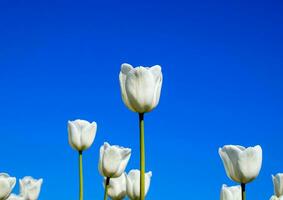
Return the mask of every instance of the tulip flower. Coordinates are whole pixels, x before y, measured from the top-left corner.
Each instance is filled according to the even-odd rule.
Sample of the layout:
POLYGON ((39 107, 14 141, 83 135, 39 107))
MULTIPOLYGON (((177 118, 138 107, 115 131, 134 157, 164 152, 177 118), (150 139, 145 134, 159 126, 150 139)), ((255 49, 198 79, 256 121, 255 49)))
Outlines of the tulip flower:
MULTIPOLYGON (((126 175, 124 172, 120 177, 116 178, 111 178, 108 187, 108 191, 107 193, 109 197, 113 200, 121 200, 125 198, 126 194, 126 175)), ((105 180, 106 182, 106 177, 105 180)))
POLYGON ((91 123, 85 120, 78 120, 80 119, 73 121, 68 121, 68 133, 69 143, 71 147, 79 152, 79 183, 80 181, 79 198, 81 200, 83 200, 83 163, 82 152, 87 149, 91 146, 94 140, 96 134, 97 126, 96 122, 91 123))
POLYGON ((16 178, 14 177, 10 177, 8 174, 4 173, 0 173, 0 200, 6 200, 9 196, 16 183, 16 178))
POLYGON ((111 178, 117 178, 121 176, 124 172, 131 155, 131 149, 122 147, 115 145, 110 145, 109 143, 105 142, 100 148, 100 152, 99 163, 98 167, 99 171, 102 176, 106 177, 104 199, 106 199, 107 198, 108 190, 111 178))
POLYGON ((158 64, 152 67, 138 67, 134 68, 128 64, 122 64, 121 69, 119 76, 122 98, 126 106, 131 110, 135 112, 142 113, 149 112, 155 108, 158 105, 161 91, 162 83, 162 75, 161 68, 158 64))
POLYGON ((219 154, 223 162, 227 176, 231 179, 239 183, 241 183, 242 191, 242 199, 244 200, 245 198, 245 184, 246 184, 254 180, 258 175, 261 168, 262 162, 262 150, 260 146, 258 145, 254 147, 250 147, 246 148, 241 146, 230 145, 226 145, 222 148, 219 148, 219 154))
POLYGON ((241 187, 239 186, 235 186, 229 187, 224 184, 225 185, 222 185, 221 193, 220 198, 220 200, 241 200, 241 187))
POLYGON ((41 186, 43 181, 43 179, 38 179, 38 180, 33 178, 29 176, 27 176, 22 179, 19 180, 20 184, 20 196, 21 196, 26 200, 37 200, 39 196, 41 190, 41 186))
MULTIPOLYGON (((138 170, 131 170, 128 174, 126 178, 127 182, 127 193, 128 197, 132 200, 140 200, 140 171, 138 170)), ((148 192, 152 175, 152 173, 151 171, 145 174, 145 197, 147 193, 148 192)))
POLYGON ((272 174, 272 178, 274 187, 274 192, 277 197, 283 196, 283 173, 279 173, 274 176, 272 174))
POLYGON ((134 112, 139 113, 140 142, 140 181, 141 187, 140 194, 141 200, 144 200, 145 192, 145 156, 144 133, 144 113, 150 112, 152 110, 157 106, 159 102, 163 78, 160 65, 156 65, 152 67, 139 67, 133 68, 130 64, 122 64, 121 69, 119 76, 121 92, 123 101, 128 108, 134 112))
POLYGON ((68 121, 68 127, 69 143, 71 146, 73 148, 78 151, 82 151, 88 149, 92 144, 94 140, 96 134, 97 126, 96 122, 89 123, 88 121, 77 119, 79 120, 72 121, 68 121))

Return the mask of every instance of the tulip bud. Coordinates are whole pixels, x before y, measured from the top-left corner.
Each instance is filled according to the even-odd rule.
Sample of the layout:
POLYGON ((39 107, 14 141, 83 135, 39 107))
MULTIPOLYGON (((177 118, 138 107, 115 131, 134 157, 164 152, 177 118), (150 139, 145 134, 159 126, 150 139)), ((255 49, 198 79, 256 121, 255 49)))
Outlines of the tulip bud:
POLYGON ((125 169, 130 158, 131 154, 131 149, 122 147, 116 145, 112 145, 112 146, 106 142, 102 145, 100 149, 99 170, 101 175, 105 177, 112 178, 116 178, 121 176, 125 169))
POLYGON ((111 178, 108 187, 108 191, 107 193, 109 197, 113 200, 121 200, 125 198, 126 194, 126 175, 127 174, 123 173, 122 174, 120 177, 116 178, 111 178))
POLYGON ((88 149, 92 144, 94 140, 96 134, 97 126, 96 122, 89 123, 88 121, 77 119, 79 120, 72 121, 68 121, 68 129, 69 143, 73 149, 80 151, 82 151, 88 149))
POLYGON ((0 173, 0 200, 6 200, 9 196, 16 183, 16 178, 14 177, 10 177, 8 174, 4 173, 0 173))
POLYGON ((44 179, 38 179, 38 180, 33 178, 29 176, 27 176, 22 179, 19 180, 20 184, 20 196, 21 196, 26 200, 37 200, 39 196, 40 190, 41 192, 41 187, 43 180, 44 179))
MULTIPOLYGON (((140 200, 140 171, 138 170, 132 170, 128 173, 127 178, 127 193, 128 197, 132 200, 140 200)), ((152 173, 151 171, 145 174, 145 197, 147 193, 148 192, 152 175, 152 173)))
POLYGON ((230 145, 226 145, 222 148, 219 148, 219 154, 223 162, 227 176, 231 179, 239 183, 241 183, 245 184, 252 181, 253 180, 257 177, 261 168, 262 162, 262 150, 260 146, 258 145, 254 147, 250 147, 246 148, 241 146, 230 145))
POLYGON ((155 108, 158 105, 161 91, 162 83, 162 75, 161 68, 158 64, 152 67, 138 67, 134 68, 128 64, 122 64, 121 69, 119 76, 121 90, 122 96, 123 101, 127 107, 131 110, 135 112, 142 113, 149 112, 155 108))
POLYGON ((220 196, 220 200, 241 200, 241 187, 239 186, 235 186, 229 187, 224 184, 223 186, 222 184, 222 187, 220 196))
POLYGON ((283 173, 279 173, 274 176, 272 174, 272 178, 274 187, 274 192, 277 197, 279 197, 283 195, 283 173))

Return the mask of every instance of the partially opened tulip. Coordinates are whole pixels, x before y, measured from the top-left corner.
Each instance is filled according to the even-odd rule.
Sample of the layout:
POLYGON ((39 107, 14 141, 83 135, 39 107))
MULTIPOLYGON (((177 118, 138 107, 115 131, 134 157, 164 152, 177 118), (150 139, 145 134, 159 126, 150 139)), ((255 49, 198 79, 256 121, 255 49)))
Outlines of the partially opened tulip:
POLYGON ((10 177, 8 174, 4 173, 0 173, 0 200, 6 200, 9 196, 16 183, 16 178, 14 177, 10 177))
POLYGON ((131 155, 131 149, 122 147, 121 146, 113 145, 111 146, 109 143, 105 142, 100 148, 99 166, 98 164, 99 171, 102 176, 106 177, 105 186, 105 190, 104 199, 108 198, 107 197, 107 192, 111 177, 112 178, 117 178, 121 176, 124 172, 131 155))
POLYGON ((219 154, 223 162, 227 176, 231 179, 239 183, 241 183, 242 189, 242 199, 244 200, 245 198, 245 184, 246 184, 254 180, 258 175, 260 171, 262 163, 262 150, 260 146, 258 145, 254 147, 250 147, 246 148, 238 145, 226 145, 222 148, 219 148, 219 154))
POLYGON ((220 196, 220 200, 241 200, 241 187, 239 186, 233 186, 229 187, 225 185, 222 185, 221 193, 220 196))
MULTIPOLYGON (((128 197, 132 200, 140 200, 140 171, 138 170, 131 170, 127 175, 127 193, 128 197)), ((151 178, 152 176, 152 172, 149 172, 145 174, 145 197, 149 189, 150 185, 151 178)))
POLYGON ((128 108, 134 112, 139 113, 140 142, 140 181, 141 185, 140 196, 140 200, 144 200, 145 194, 145 156, 144 133, 144 114, 151 111, 158 105, 160 97, 162 85, 163 77, 160 66, 156 65, 151 67, 142 67, 142 66, 134 68, 132 65, 124 63, 121 67, 121 70, 119 75, 120 85, 122 96, 123 101, 128 108))
MULTIPOLYGON (((126 194, 126 175, 124 172, 120 177, 116 178, 111 178, 109 184, 107 193, 109 197, 113 200, 121 200, 125 198, 126 194)), ((105 180, 106 182, 106 177, 105 180)))
POLYGON ((152 67, 142 67, 142 66, 134 68, 129 64, 124 63, 126 64, 122 64, 121 69, 119 76, 122 98, 126 106, 131 110, 135 112, 142 113, 150 112, 153 109, 158 105, 161 91, 162 83, 162 75, 161 68, 158 64, 152 67))
POLYGON ((43 179, 35 179, 29 176, 27 176, 22 179, 19 180, 20 184, 20 196, 21 196, 26 200, 37 200, 39 196, 41 189, 41 184, 42 186, 43 179))
POLYGON ((83 200, 83 163, 82 152, 87 149, 93 144, 96 134, 97 129, 97 125, 95 121, 91 123, 85 120, 82 120, 78 119, 73 121, 68 121, 68 133, 69 143, 71 147, 79 152, 79 183, 80 181, 79 198, 81 200, 83 200))
POLYGON ((283 173, 279 173, 274 176, 272 174, 272 178, 274 187, 274 192, 277 197, 283 196, 283 173))

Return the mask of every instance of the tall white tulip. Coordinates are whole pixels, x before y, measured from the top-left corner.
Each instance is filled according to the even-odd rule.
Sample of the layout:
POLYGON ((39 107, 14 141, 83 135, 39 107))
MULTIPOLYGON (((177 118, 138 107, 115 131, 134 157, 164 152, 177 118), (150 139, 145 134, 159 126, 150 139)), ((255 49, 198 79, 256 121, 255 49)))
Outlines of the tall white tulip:
POLYGON ((116 178, 111 178, 109 184, 107 193, 109 197, 113 200, 121 200, 125 198, 126 194, 126 175, 124 172, 120 177, 116 178))
POLYGON ((95 121, 91 123, 85 120, 82 120, 78 119, 73 121, 68 121, 68 133, 69 143, 73 149, 77 150, 79 153, 79 189, 79 200, 83 200, 83 163, 82 152, 87 149, 91 146, 95 138, 97 129, 97 125, 95 121))
POLYGON ((19 180, 20 184, 20 196, 21 196, 26 200, 37 200, 39 196, 41 189, 41 184, 42 186, 43 179, 35 179, 29 176, 27 176, 22 179, 19 180))
POLYGON ((78 151, 82 151, 88 149, 92 144, 94 140, 96 134, 97 126, 96 122, 93 122, 91 123, 85 120, 82 120, 78 119, 74 121, 68 121, 68 133, 69 143, 71 146, 73 148, 78 151))
POLYGON ((122 64, 121 69, 119 76, 122 98, 126 106, 131 110, 135 112, 142 113, 150 112, 153 109, 158 105, 161 91, 162 83, 162 77, 161 66, 157 65, 150 67, 142 67, 142 66, 134 68, 130 64, 122 64))
POLYGON ((272 174, 272 178, 274 187, 274 192, 277 197, 283 196, 283 173, 277 173, 274 177, 272 174))
POLYGON ((109 143, 105 142, 100 148, 99 169, 100 174, 105 177, 112 178, 116 178, 121 176, 124 172, 131 155, 131 149, 122 147, 115 145, 110 145, 109 143))
MULTIPOLYGON (((127 178, 127 193, 128 197, 132 200, 140 200, 140 171, 138 170, 132 170, 128 173, 127 178)), ((151 171, 145 174, 145 197, 149 189, 150 185, 151 177, 152 177, 152 173, 151 171)))
POLYGON ((4 173, 0 173, 0 200, 6 200, 9 196, 16 183, 16 178, 14 177, 10 177, 8 174, 4 173))
POLYGON ((239 186, 235 186, 229 187, 224 184, 223 186, 222 184, 222 187, 220 196, 220 200, 241 200, 241 187, 239 186))
POLYGON ((241 146, 231 145, 226 145, 222 148, 219 148, 219 153, 224 165, 226 172, 227 176, 231 179, 239 183, 243 183, 245 184, 250 182, 255 179, 258 175, 260 171, 262 163, 262 150, 260 146, 258 145, 254 147, 250 147, 246 148, 241 146))

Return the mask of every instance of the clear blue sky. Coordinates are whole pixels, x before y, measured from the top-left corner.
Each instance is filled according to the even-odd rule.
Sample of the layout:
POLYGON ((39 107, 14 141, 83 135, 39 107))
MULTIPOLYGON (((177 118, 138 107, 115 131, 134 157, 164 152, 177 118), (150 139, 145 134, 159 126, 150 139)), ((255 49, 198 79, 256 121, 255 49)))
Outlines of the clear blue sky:
POLYGON ((94 145, 84 154, 85 184, 85 200, 99 200, 103 198, 102 180, 97 169, 99 147, 104 141, 133 148, 132 157, 126 170, 139 167, 138 132, 137 115, 126 108, 121 100, 118 78, 121 63, 126 62, 136 65, 151 65, 160 64, 163 68, 164 80, 160 104, 156 110, 146 116, 146 153, 147 169, 153 172, 152 184, 147 199, 152 200, 191 199, 218 199, 222 183, 230 185, 234 183, 227 178, 218 153, 218 147, 227 144, 240 144, 246 146, 260 144, 263 149, 263 165, 259 177, 246 187, 248 199, 264 200, 269 198, 273 191, 271 177, 272 173, 283 172, 283 152, 282 148, 283 132, 283 1, 264 0, 250 1, 210 1, 206 0, 194 1, 85 1, 21 1, 5 0, 0 2, 0 102, 1 170, 19 178, 28 175, 44 179, 40 200, 61 199, 78 200, 78 176, 77 153, 69 147, 67 137, 67 120, 79 118, 98 122, 98 130, 94 145))

